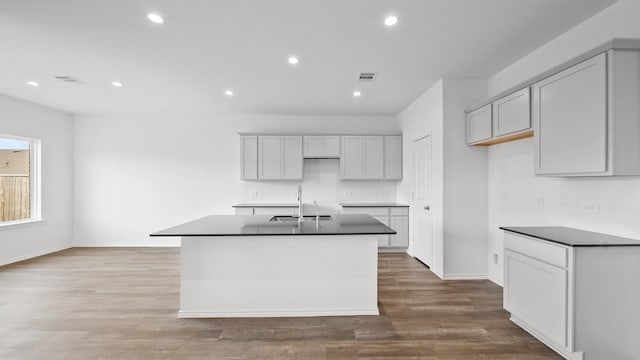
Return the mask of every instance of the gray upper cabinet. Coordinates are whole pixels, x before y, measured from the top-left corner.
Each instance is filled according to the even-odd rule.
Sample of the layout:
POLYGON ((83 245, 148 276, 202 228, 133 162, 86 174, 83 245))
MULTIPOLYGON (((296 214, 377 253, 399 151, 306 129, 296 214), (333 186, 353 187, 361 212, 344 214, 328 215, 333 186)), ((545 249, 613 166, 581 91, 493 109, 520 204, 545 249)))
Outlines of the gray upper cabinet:
POLYGON ((398 135, 396 136, 385 136, 385 179, 390 180, 398 180, 402 179, 402 136, 398 135))
POLYGON ((607 81, 606 54, 601 54, 541 81, 533 85, 534 103, 533 113, 536 123, 536 174, 573 174, 602 173, 607 171, 607 81))
POLYGON ((540 175, 577 176, 640 175, 640 70, 640 50, 611 50, 581 62, 536 83, 532 87, 532 109, 535 137, 535 173, 540 175))
POLYGON ((492 114, 493 126, 493 137, 498 137, 510 135, 531 129, 530 102, 530 89, 528 87, 506 96, 493 102, 492 114))
POLYGON ((281 136, 270 135, 266 136, 258 136, 258 176, 259 180, 298 180, 302 179, 302 136, 281 136))
POLYGON ((492 104, 488 104, 471 112, 466 115, 467 129, 467 143, 471 145, 480 142, 487 140, 492 138, 492 104))
POLYGON ((258 180, 258 136, 241 136, 240 139, 241 174, 240 176, 242 180, 258 180))
POLYGON ((328 136, 304 136, 304 149, 303 154, 304 158, 340 158, 340 136, 330 135, 328 136))
POLYGON ((340 178, 346 180, 379 180, 384 179, 384 136, 341 136, 341 144, 340 178))

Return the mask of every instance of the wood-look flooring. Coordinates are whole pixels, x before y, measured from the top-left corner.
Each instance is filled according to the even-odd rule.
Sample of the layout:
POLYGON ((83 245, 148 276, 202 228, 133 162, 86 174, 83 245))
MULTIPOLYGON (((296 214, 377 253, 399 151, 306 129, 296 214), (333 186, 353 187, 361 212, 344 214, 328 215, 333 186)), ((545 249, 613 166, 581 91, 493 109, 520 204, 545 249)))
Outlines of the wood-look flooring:
POLYGON ((0 359, 244 359, 329 359, 522 360, 563 359, 544 345, 509 321, 507 312, 502 309, 502 289, 489 281, 441 281, 423 265, 406 254, 379 254, 379 296, 380 316, 237 319, 176 319, 179 302, 179 248, 74 248, 0 268, 0 359))

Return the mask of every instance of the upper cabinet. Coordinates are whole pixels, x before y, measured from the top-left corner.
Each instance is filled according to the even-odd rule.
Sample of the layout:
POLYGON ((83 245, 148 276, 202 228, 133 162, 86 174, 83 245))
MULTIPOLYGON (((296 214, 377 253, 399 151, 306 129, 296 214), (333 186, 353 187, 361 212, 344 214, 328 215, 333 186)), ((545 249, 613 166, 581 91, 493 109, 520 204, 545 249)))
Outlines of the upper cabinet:
POLYGON ((385 136, 385 179, 392 180, 398 180, 402 179, 402 136, 398 135, 396 136, 385 136))
POLYGON ((531 126, 530 97, 530 89, 527 87, 500 98, 473 111, 467 113, 467 143, 470 145, 491 145, 532 136, 531 126))
POLYGON ((511 90, 474 106, 467 111, 467 143, 471 145, 487 145, 534 136, 534 167, 536 175, 557 176, 597 176, 640 175, 640 39, 613 39, 608 42, 518 85, 511 90))
POLYGON ((340 136, 331 136, 304 136, 304 149, 303 154, 304 158, 340 158, 340 136))
POLYGON ((401 136, 341 136, 341 151, 340 174, 341 179, 346 180, 397 180, 402 178, 402 147, 401 136))
POLYGON ((241 172, 240 177, 243 180, 258 180, 258 136, 241 136, 240 141, 241 172))
POLYGON ((588 59, 555 74, 532 85, 532 103, 535 137, 534 162, 535 173, 539 175, 578 176, 640 175, 640 81, 640 51, 621 51, 611 50, 588 59))
POLYGON ((376 135, 372 136, 350 135, 305 136, 263 135, 240 134, 241 152, 241 180, 301 180, 303 176, 303 158, 335 158, 340 159, 340 180, 402 180, 402 135, 376 135))
MULTIPOLYGON (((267 136, 257 136, 258 143, 257 150, 257 179, 260 180, 298 180, 302 179, 302 136, 279 136, 269 135, 267 136)), ((244 155, 242 159, 245 163, 241 164, 243 169, 253 166, 253 163, 248 163, 247 159, 244 155)), ((241 139, 247 138, 251 136, 242 136, 241 139)), ((242 179, 256 179, 246 177, 242 179)))
POLYGON ((497 138, 517 133, 531 129, 530 100, 530 89, 528 87, 506 96, 492 103, 493 111, 492 117, 493 121, 493 136, 497 138))
POLYGON ((466 115, 467 131, 467 143, 472 144, 491 139, 492 135, 492 107, 490 103, 480 108, 471 112, 466 115))

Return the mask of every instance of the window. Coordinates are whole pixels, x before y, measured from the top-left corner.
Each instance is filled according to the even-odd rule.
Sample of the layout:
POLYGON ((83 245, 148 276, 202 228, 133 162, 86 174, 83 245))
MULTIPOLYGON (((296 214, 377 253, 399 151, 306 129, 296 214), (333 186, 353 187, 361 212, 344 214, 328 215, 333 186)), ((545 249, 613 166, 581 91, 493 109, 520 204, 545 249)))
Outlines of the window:
POLYGON ((36 220, 40 220, 40 196, 39 163, 40 144, 39 140, 4 135, 0 135, 0 225, 36 220))

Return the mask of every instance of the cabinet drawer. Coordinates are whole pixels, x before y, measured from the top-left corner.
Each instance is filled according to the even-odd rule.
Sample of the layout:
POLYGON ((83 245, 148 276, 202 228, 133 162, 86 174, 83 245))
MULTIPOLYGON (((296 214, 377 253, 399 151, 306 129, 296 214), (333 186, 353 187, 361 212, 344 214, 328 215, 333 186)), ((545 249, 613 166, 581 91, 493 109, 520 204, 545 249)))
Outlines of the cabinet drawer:
POLYGON ((370 215, 375 217, 378 216, 388 216, 389 212, 389 209, 385 207, 343 207, 342 212, 348 214, 365 214, 370 215))
POLYGON ((568 262, 567 257, 568 251, 567 247, 550 243, 546 241, 540 240, 530 237, 510 233, 506 231, 504 241, 504 248, 544 262, 550 264, 560 267, 565 268, 568 266, 568 262))
POLYGON ((391 207, 390 210, 390 214, 392 215, 407 216, 409 215, 409 211, 408 207, 391 207))

